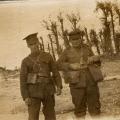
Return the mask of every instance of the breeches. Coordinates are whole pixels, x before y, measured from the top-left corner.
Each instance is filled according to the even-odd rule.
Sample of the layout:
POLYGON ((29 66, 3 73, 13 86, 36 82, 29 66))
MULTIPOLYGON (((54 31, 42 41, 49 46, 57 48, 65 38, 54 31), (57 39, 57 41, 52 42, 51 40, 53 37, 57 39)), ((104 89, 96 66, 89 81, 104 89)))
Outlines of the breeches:
POLYGON ((75 106, 75 114, 77 117, 81 117, 86 115, 86 110, 88 106, 88 110, 91 116, 95 116, 99 114, 100 114, 100 108, 99 93, 99 89, 97 85, 92 85, 94 86, 90 86, 83 88, 71 88, 70 86, 70 89, 72 97, 72 101, 75 106))
POLYGON ((55 111, 54 109, 55 103, 54 95, 50 95, 46 96, 47 97, 40 99, 42 98, 31 98, 31 103, 28 107, 29 120, 39 120, 39 115, 41 104, 42 102, 43 106, 43 110, 42 110, 45 117, 45 120, 56 120, 55 111))

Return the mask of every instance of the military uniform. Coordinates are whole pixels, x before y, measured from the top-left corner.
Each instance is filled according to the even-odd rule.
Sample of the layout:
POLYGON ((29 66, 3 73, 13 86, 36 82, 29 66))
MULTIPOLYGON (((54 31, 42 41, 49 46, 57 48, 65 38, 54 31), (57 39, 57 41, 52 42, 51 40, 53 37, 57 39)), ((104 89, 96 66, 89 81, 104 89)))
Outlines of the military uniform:
POLYGON ((87 45, 83 44, 82 43, 81 47, 77 48, 71 47, 65 50, 64 51, 58 60, 58 62, 57 60, 59 70, 62 70, 63 72, 64 78, 66 83, 68 83, 70 87, 70 91, 72 96, 72 101, 75 106, 75 110, 74 112, 76 116, 77 117, 81 117, 85 116, 87 107, 89 112, 92 116, 98 115, 100 112, 100 107, 99 94, 99 90, 96 80, 95 82, 89 70, 88 65, 88 61, 89 57, 93 56, 93 52, 91 50, 87 45), (81 64, 81 69, 77 70, 75 70, 71 69, 70 64, 75 64, 73 63, 77 63, 81 64))
POLYGON ((62 85, 61 78, 54 61, 53 60, 50 54, 42 51, 37 51, 39 52, 31 53, 30 55, 23 59, 21 66, 20 77, 20 84, 21 94, 24 101, 26 98, 30 98, 31 102, 29 106, 28 105, 29 120, 39 120, 39 114, 41 103, 43 104, 43 111, 45 118, 45 120, 56 120, 54 107, 55 105, 55 100, 54 96, 55 90, 55 86, 56 86, 61 89, 62 87, 62 85))

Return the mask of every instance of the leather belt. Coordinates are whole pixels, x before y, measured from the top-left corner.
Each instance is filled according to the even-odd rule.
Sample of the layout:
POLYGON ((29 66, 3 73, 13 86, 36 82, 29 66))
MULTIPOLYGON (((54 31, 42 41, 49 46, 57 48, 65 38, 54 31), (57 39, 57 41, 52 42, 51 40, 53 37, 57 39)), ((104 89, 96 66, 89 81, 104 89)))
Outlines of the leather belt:
POLYGON ((50 78, 42 76, 37 76, 36 83, 49 83, 50 82, 50 78))

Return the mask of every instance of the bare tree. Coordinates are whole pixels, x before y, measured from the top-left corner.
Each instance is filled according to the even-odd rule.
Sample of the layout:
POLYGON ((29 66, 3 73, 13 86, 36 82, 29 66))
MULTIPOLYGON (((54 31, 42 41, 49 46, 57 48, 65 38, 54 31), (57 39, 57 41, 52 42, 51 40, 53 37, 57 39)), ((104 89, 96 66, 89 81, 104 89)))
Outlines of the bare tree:
POLYGON ((103 29, 104 43, 105 48, 105 52, 108 54, 111 53, 109 54, 113 54, 113 51, 111 38, 110 23, 108 20, 109 15, 109 11, 110 12, 108 8, 106 8, 106 2, 97 2, 96 9, 95 11, 98 12, 99 8, 102 12, 103 13, 103 17, 101 18, 100 18, 102 22, 104 28, 103 29))
POLYGON ((86 26, 84 29, 85 33, 85 36, 88 44, 91 49, 92 44, 91 46, 91 44, 88 33, 86 26))
POLYGON ((100 55, 99 43, 96 32, 94 29, 91 29, 90 32, 91 43, 92 41, 95 46, 99 55, 100 55))
POLYGON ((118 17, 119 23, 120 26, 120 10, 118 6, 116 5, 118 4, 113 4, 114 9, 118 17))
POLYGON ((102 34, 104 34, 102 30, 103 29, 101 29, 98 34, 99 37, 101 42, 100 43, 100 48, 102 49, 104 56, 105 54, 105 46, 104 35, 102 34))
POLYGON ((110 14, 111 18, 112 32, 113 36, 113 40, 115 44, 115 48, 116 48, 116 44, 115 35, 115 31, 114 18, 113 5, 110 1, 109 2, 105 2, 106 9, 110 14))
POLYGON ((64 19, 62 15, 62 13, 58 13, 60 14, 57 16, 59 22, 60 22, 62 34, 62 37, 64 41, 65 48, 69 48, 70 46, 69 41, 67 37, 67 30, 64 29, 64 19))
POLYGON ((47 48, 49 53, 51 54, 50 47, 49 43, 48 42, 48 47, 47 48))
POLYGON ((43 20, 44 26, 45 26, 47 30, 49 30, 54 37, 55 39, 55 43, 57 47, 57 51, 58 57, 61 53, 61 49, 58 37, 58 33, 57 24, 56 22, 51 20, 47 21, 43 20))
POLYGON ((104 42, 105 50, 106 54, 111 55, 113 54, 113 50, 111 38, 110 24, 108 21, 108 24, 106 26, 103 30, 104 42))
POLYGON ((50 34, 48 34, 49 39, 50 41, 51 47, 52 55, 55 61, 56 61, 55 52, 54 50, 52 38, 50 34))
POLYGON ((116 47, 116 53, 119 54, 120 52, 120 32, 116 32, 116 36, 115 34, 116 40, 116 44, 117 42, 116 47))
POLYGON ((70 13, 72 14, 67 14, 66 16, 67 18, 70 22, 72 26, 72 30, 76 30, 79 26, 78 25, 80 21, 81 17, 80 19, 80 13, 74 14, 76 13, 70 13), (78 26, 78 27, 77 28, 77 26, 78 26))
POLYGON ((108 22, 108 18, 109 14, 107 9, 106 8, 105 4, 102 2, 97 2, 96 9, 95 10, 97 13, 99 9, 100 10, 103 12, 103 17, 101 19, 104 25, 106 26, 108 22))
POLYGON ((45 50, 45 48, 43 38, 44 37, 40 36, 41 42, 41 48, 44 52, 45 50))

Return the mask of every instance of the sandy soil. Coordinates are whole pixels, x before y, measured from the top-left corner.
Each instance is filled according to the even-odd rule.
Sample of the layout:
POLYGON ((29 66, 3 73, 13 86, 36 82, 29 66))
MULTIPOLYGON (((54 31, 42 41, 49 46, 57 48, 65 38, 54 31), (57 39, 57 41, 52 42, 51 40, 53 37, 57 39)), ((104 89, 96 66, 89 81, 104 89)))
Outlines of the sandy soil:
MULTIPOLYGON (((108 62, 104 62, 102 66, 102 69, 103 71, 106 75, 106 81, 99 83, 101 98, 100 98, 102 106, 101 105, 102 114, 100 119, 105 120, 120 120, 120 61, 118 60, 116 61, 108 62)), ((17 74, 14 78, 14 76, 10 76, 8 75, 9 78, 6 80, 4 78, 1 72, 0 75, 0 120, 27 120, 27 108, 22 100, 20 93, 19 84, 19 78, 17 74)), ((71 98, 68 85, 66 85, 64 84, 63 92, 61 96, 56 96, 56 106, 57 120, 74 120, 73 109, 74 108, 71 102, 71 98)), ((90 120, 92 118, 88 115, 87 113, 86 120, 90 120)), ((41 112, 40 115, 41 120, 44 118, 41 112)))

